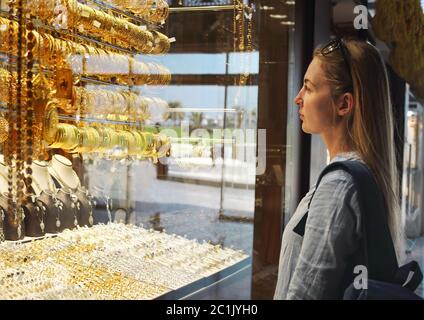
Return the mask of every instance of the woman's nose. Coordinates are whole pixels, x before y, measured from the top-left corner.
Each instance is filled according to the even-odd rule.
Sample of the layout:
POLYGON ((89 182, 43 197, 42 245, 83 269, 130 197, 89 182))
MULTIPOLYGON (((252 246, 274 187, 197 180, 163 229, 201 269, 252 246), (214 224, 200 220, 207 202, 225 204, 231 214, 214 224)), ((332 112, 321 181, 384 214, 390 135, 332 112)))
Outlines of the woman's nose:
POLYGON ((296 97, 295 96, 294 103, 300 107, 303 101, 302 94, 302 90, 300 90, 296 97))

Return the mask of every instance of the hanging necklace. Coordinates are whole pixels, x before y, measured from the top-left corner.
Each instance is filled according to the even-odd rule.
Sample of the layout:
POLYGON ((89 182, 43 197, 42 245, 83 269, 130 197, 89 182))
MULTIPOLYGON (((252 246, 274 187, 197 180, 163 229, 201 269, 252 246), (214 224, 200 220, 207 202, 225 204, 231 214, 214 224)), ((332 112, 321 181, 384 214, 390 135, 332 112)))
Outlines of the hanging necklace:
MULTIPOLYGON (((23 221, 25 216, 24 211, 22 207, 18 207, 21 209, 18 209, 17 205, 15 208, 16 201, 13 201, 13 197, 10 197, 10 194, 5 193, 8 195, 4 195, 6 198, 8 203, 13 203, 12 207, 11 207, 14 216, 12 224, 16 226, 16 230, 18 238, 19 239, 21 238, 22 232, 21 225, 23 221)), ((1 218, 3 222, 6 216, 4 209, 2 209, 1 212, 1 218)), ((4 178, 8 183, 9 185, 9 180, 0 170, 0 176, 4 178)))
POLYGON ((5 241, 5 237, 3 229, 3 227, 5 216, 5 212, 3 208, 0 209, 1 218, 1 222, 0 227, 1 225, 0 232, 0 242, 1 242, 5 241))
POLYGON ((74 170, 71 169, 72 173, 78 182, 76 187, 73 188, 62 179, 60 177, 54 168, 55 167, 49 167, 48 169, 50 174, 60 183, 62 187, 66 187, 62 191, 68 190, 70 194, 71 202, 72 200, 71 207, 74 212, 74 226, 77 226, 78 224, 77 216, 76 211, 78 210, 79 212, 80 208, 80 205, 78 199, 78 198, 74 192, 74 190, 77 190, 80 186, 80 182, 78 177, 74 170), (75 210, 76 207, 77 210, 75 210))
POLYGON ((58 192, 59 195, 59 193, 63 193, 66 195, 64 196, 69 195, 70 202, 71 200, 70 206, 73 212, 74 218, 73 224, 76 226, 78 225, 77 212, 78 211, 80 210, 80 203, 79 203, 77 195, 71 190, 67 190, 63 188, 60 188, 58 192))
POLYGON ((63 204, 60 200, 55 197, 54 196, 55 204, 55 205, 57 208, 56 224, 55 224, 57 229, 59 229, 61 225, 60 218, 60 212, 64 211, 63 210, 63 204))
POLYGON ((44 192, 47 196, 47 197, 51 198, 53 202, 53 206, 58 210, 54 211, 56 212, 56 220, 55 225, 57 229, 60 228, 61 224, 60 219, 61 212, 63 211, 63 203, 57 198, 55 193, 53 192, 48 192, 48 190, 42 190, 39 196, 38 197, 38 201, 42 203, 39 205, 44 213, 44 216, 48 215, 47 214, 47 209, 46 204, 48 207, 48 202, 39 198, 42 198, 42 193, 44 192))
MULTIPOLYGON (((83 197, 86 197, 86 202, 88 203, 89 207, 89 215, 88 220, 89 226, 93 226, 94 221, 93 214, 93 204, 89 194, 88 190, 86 190, 81 187, 78 190, 83 197)), ((82 206, 84 204, 80 201, 79 200, 78 205, 80 202, 82 206)), ((78 209, 80 209, 79 207, 78 209)))
POLYGON ((45 227, 44 221, 45 213, 44 207, 41 208, 41 210, 40 211, 40 206, 35 202, 35 199, 33 199, 33 204, 34 202, 36 213, 37 211, 37 216, 42 233, 44 233, 45 227), (40 214, 41 212, 41 216, 40 218, 40 214))
MULTIPOLYGON (((28 197, 32 199, 33 205, 34 203, 36 213, 42 233, 44 233, 45 227, 44 219, 46 212, 45 213, 46 210, 44 206, 42 206, 40 211, 40 207, 36 202, 36 196, 39 196, 44 189, 40 186, 39 182, 33 176, 32 179, 27 181, 32 190, 32 195, 28 195, 30 196, 28 197), (34 187, 35 185, 39 192, 37 194, 34 187)), ((48 186, 49 190, 52 190, 51 184, 51 180, 49 178, 48 181, 48 186)), ((29 190, 28 193, 29 194, 29 190)))
POLYGON ((12 226, 16 227, 16 231, 18 239, 20 239, 22 235, 22 222, 24 221, 25 215, 24 209, 20 205, 19 208, 16 204, 16 200, 13 199, 13 195, 11 198, 11 195, 6 193, 1 196, 5 197, 8 204, 11 202, 13 206, 13 220, 11 223, 12 226))

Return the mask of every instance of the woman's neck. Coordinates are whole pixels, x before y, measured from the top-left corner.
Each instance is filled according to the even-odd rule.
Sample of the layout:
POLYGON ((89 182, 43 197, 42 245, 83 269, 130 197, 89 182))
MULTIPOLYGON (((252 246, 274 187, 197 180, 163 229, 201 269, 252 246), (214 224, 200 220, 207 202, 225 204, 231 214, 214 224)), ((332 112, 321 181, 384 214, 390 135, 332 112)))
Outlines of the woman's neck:
POLYGON ((339 127, 337 127, 332 130, 322 133, 321 136, 327 148, 330 157, 330 161, 338 154, 342 153, 351 152, 355 150, 348 141, 346 131, 339 127))

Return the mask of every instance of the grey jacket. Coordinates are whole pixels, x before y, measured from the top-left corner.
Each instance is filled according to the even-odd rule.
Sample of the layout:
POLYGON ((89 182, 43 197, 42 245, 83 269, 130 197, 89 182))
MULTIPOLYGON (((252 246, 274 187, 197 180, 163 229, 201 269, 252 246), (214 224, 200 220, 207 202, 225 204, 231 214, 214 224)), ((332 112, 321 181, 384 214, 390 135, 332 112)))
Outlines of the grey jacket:
MULTIPOLYGON (((315 184, 300 202, 294 214, 286 226, 283 235, 280 256, 278 278, 274 299, 341 299, 343 294, 342 281, 345 274, 349 258, 357 248, 361 234, 360 228, 361 222, 356 192, 351 175, 342 170, 336 170, 324 176, 315 194, 310 206, 304 237, 295 233, 293 229, 307 211, 308 203, 315 189, 315 184)), ((346 153, 335 156, 331 162, 344 160, 361 161, 357 153, 346 153)))

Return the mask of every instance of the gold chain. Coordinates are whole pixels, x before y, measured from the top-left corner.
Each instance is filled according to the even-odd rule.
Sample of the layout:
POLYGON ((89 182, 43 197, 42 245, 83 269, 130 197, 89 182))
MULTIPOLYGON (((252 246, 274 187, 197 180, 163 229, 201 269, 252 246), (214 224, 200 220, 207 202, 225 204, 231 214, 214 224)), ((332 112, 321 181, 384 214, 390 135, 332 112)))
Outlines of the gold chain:
MULTIPOLYGON (((9 13, 8 44, 8 69, 9 73, 8 102, 8 111, 5 119, 12 125, 10 132, 14 134, 16 119, 16 105, 15 101, 16 95, 16 77, 13 69, 13 65, 15 62, 15 56, 14 58, 16 37, 13 18, 14 6, 11 1, 9 4, 10 9, 9 13)), ((5 146, 5 163, 8 168, 8 205, 7 212, 16 212, 16 204, 13 200, 13 196, 16 191, 16 186, 14 182, 13 156, 16 152, 16 145, 13 140, 13 136, 11 133, 11 137, 8 140, 5 146)))
MULTIPOLYGON (((26 144, 25 156, 26 160, 26 166, 25 170, 26 176, 25 180, 28 187, 32 185, 32 171, 31 167, 33 158, 33 150, 34 139, 41 139, 41 137, 35 135, 34 120, 33 91, 33 81, 34 49, 36 44, 35 41, 36 40, 34 32, 33 33, 34 27, 32 21, 29 21, 26 27, 27 31, 27 57, 26 66, 27 70, 26 77, 26 96, 27 100, 26 105, 26 109, 24 113, 26 120, 26 128, 24 128, 24 136, 26 144)), ((30 196, 28 192, 28 197, 30 196)))

